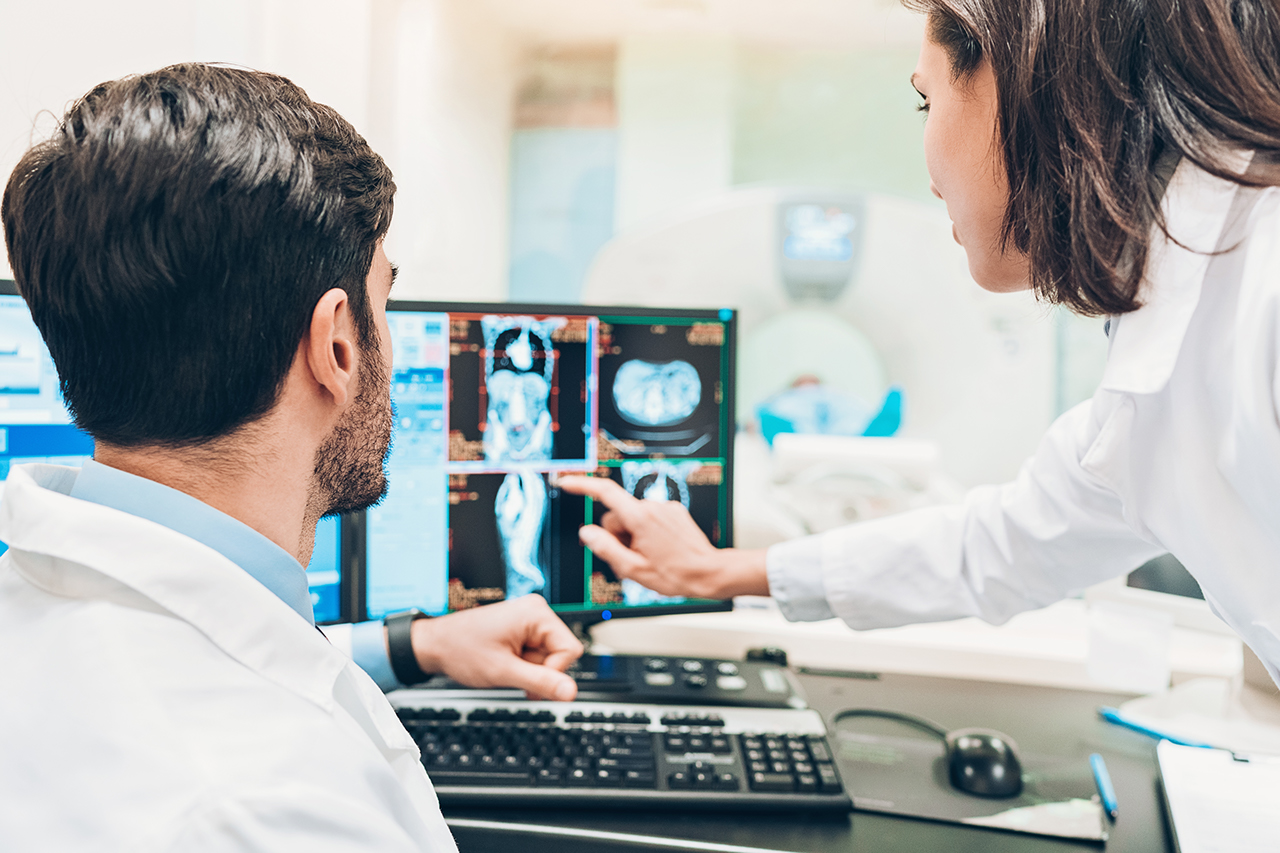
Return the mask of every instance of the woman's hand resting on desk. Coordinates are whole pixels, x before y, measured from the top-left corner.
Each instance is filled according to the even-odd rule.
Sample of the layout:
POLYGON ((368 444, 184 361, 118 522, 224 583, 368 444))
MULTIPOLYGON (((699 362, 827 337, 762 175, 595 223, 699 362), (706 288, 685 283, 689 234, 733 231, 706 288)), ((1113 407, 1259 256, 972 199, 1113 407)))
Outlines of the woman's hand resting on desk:
POLYGON ((607 562, 619 577, 628 578, 660 594, 715 599, 728 598, 737 595, 769 595, 764 550, 716 549, 681 504, 676 502, 643 501, 634 497, 612 480, 597 477, 563 476, 556 482, 557 487, 569 492, 590 497, 608 507, 599 524, 581 527, 579 540, 597 556, 607 562))

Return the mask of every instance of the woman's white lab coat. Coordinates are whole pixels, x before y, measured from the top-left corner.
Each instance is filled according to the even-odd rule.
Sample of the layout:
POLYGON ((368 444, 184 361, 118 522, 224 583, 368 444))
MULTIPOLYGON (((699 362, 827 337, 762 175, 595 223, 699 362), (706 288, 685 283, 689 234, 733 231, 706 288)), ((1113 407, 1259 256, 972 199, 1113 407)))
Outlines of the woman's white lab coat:
POLYGON ((370 678, 281 600, 214 550, 150 521, 67 496, 76 470, 31 464, 12 471, 0 511, 0 538, 12 547, 0 560, 0 851, 456 851, 413 742, 370 678))
POLYGON ((1170 232, 1183 246, 1160 237, 1152 248, 1141 310, 1112 319, 1108 363, 1098 392, 1057 420, 1013 484, 974 489, 961 506, 921 510, 775 546, 768 553, 769 584, 790 619, 839 617, 857 629, 974 616, 998 623, 1023 610, 1044 606, 1100 581, 1121 575, 1166 550, 1179 558, 1200 583, 1210 606, 1248 643, 1280 682, 1280 188, 1252 189, 1214 178, 1184 161, 1174 174, 1163 203, 1170 232))

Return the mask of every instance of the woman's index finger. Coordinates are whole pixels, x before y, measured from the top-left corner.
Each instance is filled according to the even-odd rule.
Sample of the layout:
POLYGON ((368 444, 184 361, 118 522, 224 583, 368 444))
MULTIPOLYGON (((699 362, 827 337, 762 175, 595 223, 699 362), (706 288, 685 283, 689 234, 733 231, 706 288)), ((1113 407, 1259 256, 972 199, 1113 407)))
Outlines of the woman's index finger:
POLYGON ((638 500, 610 478, 578 475, 561 477, 557 483, 557 487, 569 492, 590 497, 602 503, 609 509, 618 513, 625 518, 638 500))

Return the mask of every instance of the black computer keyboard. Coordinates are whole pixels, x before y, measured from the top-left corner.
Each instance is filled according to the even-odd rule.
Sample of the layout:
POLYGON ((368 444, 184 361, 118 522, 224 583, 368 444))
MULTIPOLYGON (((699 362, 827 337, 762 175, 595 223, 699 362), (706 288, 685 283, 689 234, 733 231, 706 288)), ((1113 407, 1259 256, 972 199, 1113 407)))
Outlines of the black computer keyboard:
POLYGON ((626 703, 576 702, 567 704, 477 697, 474 691, 401 690, 390 696, 403 723, 419 744, 425 766, 442 804, 476 806, 627 806, 656 808, 849 810, 852 806, 841 782, 819 713, 811 710, 763 708, 667 706, 626 703))

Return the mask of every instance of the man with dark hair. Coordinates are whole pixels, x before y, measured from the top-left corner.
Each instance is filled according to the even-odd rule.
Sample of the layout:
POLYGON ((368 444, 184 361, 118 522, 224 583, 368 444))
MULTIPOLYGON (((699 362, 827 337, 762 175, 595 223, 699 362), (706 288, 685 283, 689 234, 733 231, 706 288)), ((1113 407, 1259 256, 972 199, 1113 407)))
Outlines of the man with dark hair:
POLYGON ((282 77, 193 63, 99 85, 71 108, 55 135, 26 153, 5 188, 2 215, 13 274, 56 363, 67 408, 96 442, 95 458, 81 469, 29 464, 12 470, 0 509, 0 539, 11 545, 0 564, 0 848, 8 850, 454 850, 415 746, 377 687, 438 671, 475 686, 516 686, 538 696, 571 699, 576 689, 564 671, 582 648, 541 598, 531 596, 431 620, 417 619, 393 634, 394 673, 382 624, 368 623, 323 635, 315 629, 305 575, 319 518, 371 506, 387 492, 384 464, 391 436, 390 343, 385 310, 395 273, 382 249, 395 189, 389 168, 345 120, 282 77))

